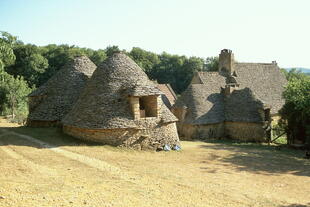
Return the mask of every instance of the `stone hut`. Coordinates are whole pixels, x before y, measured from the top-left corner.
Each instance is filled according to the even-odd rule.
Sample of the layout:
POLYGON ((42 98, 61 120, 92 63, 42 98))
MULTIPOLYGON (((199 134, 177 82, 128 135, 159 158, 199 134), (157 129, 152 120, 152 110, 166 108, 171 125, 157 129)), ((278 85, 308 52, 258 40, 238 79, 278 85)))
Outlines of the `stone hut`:
POLYGON ((282 93, 287 82, 284 76, 275 62, 269 63, 239 63, 234 60, 234 55, 231 50, 224 49, 219 56, 219 69, 215 72, 196 72, 188 88, 182 93, 173 108, 173 112, 179 119, 178 127, 180 135, 185 139, 204 138, 202 139, 229 137, 235 139, 246 140, 263 141, 270 136, 270 132, 271 118, 278 115, 278 112, 284 103, 282 93))
POLYGON ((166 106, 170 109, 171 109, 171 107, 175 104, 177 97, 174 91, 170 85, 171 84, 157 84, 158 89, 164 94, 160 95, 162 96, 162 100, 166 106))
POLYGON ((71 61, 62 68, 43 85, 28 95, 28 99, 29 113, 27 121, 27 126, 37 127, 48 126, 58 126, 61 120, 71 109, 73 105, 77 100, 82 90, 96 68, 95 64, 85 56, 80 56, 71 61))
POLYGON ((124 54, 120 53, 115 53, 96 70, 71 111, 67 114, 63 120, 63 131, 68 134, 77 138, 99 142, 114 146, 121 146, 139 149, 150 149, 155 150, 160 149, 166 145, 175 146, 179 145, 179 138, 177 132, 176 123, 177 119, 163 103, 160 96, 162 93, 134 61, 124 54))

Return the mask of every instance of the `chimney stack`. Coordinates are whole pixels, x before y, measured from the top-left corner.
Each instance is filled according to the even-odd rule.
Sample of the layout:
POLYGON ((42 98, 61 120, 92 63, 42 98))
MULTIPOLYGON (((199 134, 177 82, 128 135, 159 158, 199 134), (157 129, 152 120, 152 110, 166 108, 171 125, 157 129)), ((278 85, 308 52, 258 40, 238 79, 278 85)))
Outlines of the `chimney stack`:
POLYGON ((233 74, 234 70, 234 55, 231 50, 226 49, 222 49, 220 54, 219 57, 219 73, 225 76, 229 76, 233 74))

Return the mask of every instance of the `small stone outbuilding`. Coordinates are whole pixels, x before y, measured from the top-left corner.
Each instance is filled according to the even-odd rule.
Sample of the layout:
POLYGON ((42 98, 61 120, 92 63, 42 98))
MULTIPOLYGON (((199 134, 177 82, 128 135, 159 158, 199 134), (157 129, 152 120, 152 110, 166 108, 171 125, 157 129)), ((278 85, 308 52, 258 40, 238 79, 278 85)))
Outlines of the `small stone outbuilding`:
POLYGON ((180 121, 178 125, 179 134, 185 139, 197 139, 220 138, 227 137, 235 139, 251 141, 264 141, 270 137, 271 123, 272 117, 278 115, 278 112, 284 103, 282 93, 287 82, 284 76, 275 62, 269 63, 239 63, 234 60, 234 55, 230 50, 224 49, 219 56, 219 67, 218 71, 212 72, 196 72, 189 86, 181 95, 172 109, 174 113, 180 121))
POLYGON ((89 79, 95 70, 96 66, 89 58, 85 56, 76 57, 62 68, 43 85, 28 95, 28 99, 29 113, 26 125, 34 127, 53 126, 59 126, 61 120, 71 109, 73 105, 77 100, 80 94, 86 83, 89 79))
POLYGON ((67 134, 81 139, 95 141, 114 146, 121 146, 139 149, 150 149, 155 150, 163 148, 164 145, 174 146, 179 145, 179 138, 177 133, 176 124, 177 119, 163 103, 160 96, 162 93, 135 62, 123 53, 116 53, 98 67, 71 111, 67 114, 63 120, 63 131, 67 134))

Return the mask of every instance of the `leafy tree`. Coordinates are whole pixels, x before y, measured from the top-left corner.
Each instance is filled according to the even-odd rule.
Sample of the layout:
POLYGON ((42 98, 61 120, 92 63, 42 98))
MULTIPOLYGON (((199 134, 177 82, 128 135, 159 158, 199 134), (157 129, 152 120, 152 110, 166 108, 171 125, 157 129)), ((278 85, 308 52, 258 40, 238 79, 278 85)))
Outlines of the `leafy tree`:
POLYGON ((219 60, 218 57, 209 57, 206 59, 205 70, 208 71, 218 71, 219 64, 219 60))
POLYGON ((204 62, 202 58, 192 57, 188 58, 184 56, 173 55, 163 52, 159 57, 160 63, 154 66, 148 76, 152 79, 156 79, 160 83, 170 83, 172 87, 176 92, 176 93, 180 93, 184 91, 187 87, 191 80, 194 72, 203 70, 204 62))
POLYGON ((21 77, 19 76, 15 78, 7 73, 4 81, 0 84, 0 90, 2 93, 2 97, 5 98, 3 104, 1 108, 2 108, 5 114, 9 114, 11 115, 13 120, 15 120, 17 114, 17 120, 22 120, 26 118, 28 112, 27 109, 27 99, 26 101, 27 96, 31 91, 31 90, 28 86, 27 82, 21 77))
POLYGON ((119 52, 121 51, 118 46, 112 45, 114 46, 109 46, 104 50, 107 56, 108 57, 112 56, 114 53, 119 52))
POLYGON ((1 36, 0 37, 0 70, 3 70, 4 66, 8 66, 13 64, 15 61, 15 56, 12 48, 16 41, 16 37, 15 37, 10 34, 6 32, 0 31, 1 36))
POLYGON ((16 78, 4 71, 4 67, 8 66, 13 64, 15 60, 15 56, 13 52, 13 47, 16 42, 16 38, 8 33, 2 31, 0 39, 0 97, 0 109, 2 114, 6 114, 9 110, 14 120, 16 115, 25 119, 27 112, 26 96, 30 93, 31 89, 28 87, 27 82, 23 80, 23 78, 19 76, 16 78))
POLYGON ((51 44, 40 48, 41 52, 41 55, 48 60, 48 66, 45 71, 45 72, 40 75, 37 87, 38 86, 42 85, 44 83, 51 77, 60 69, 67 63, 72 59, 77 56, 86 55, 92 52, 92 51, 85 48, 81 48, 74 46, 75 45, 71 46, 65 44, 59 45, 51 44))
POLYGON ((26 81, 27 81, 29 85, 39 85, 40 78, 41 74, 43 74, 48 67, 48 60, 44 57, 41 55, 41 51, 40 48, 34 45, 26 44, 28 45, 19 44, 14 47, 14 54, 16 55, 16 59, 15 64, 11 66, 6 68, 6 71, 10 74, 15 76, 15 77, 19 76, 23 76, 26 81))
POLYGON ((204 65, 204 61, 202 58, 194 57, 189 57, 191 58, 186 58, 182 66, 182 67, 177 70, 175 75, 176 77, 176 84, 175 82, 176 91, 179 93, 183 92, 188 86, 190 83, 192 79, 194 72, 199 71, 203 71, 204 65))
POLYGON ((294 68, 292 69, 288 71, 287 71, 284 69, 282 69, 282 73, 283 71, 285 75, 287 80, 289 81, 295 79, 301 79, 305 76, 304 75, 301 71, 296 69, 297 68, 294 68))
POLYGON ((293 143, 293 140, 300 140, 305 143, 310 144, 310 77, 295 71, 291 71, 286 75, 289 81, 285 91, 283 95, 285 99, 285 104, 280 111, 281 117, 281 124, 284 125, 286 131, 289 144, 293 143))
POLYGON ((137 47, 133 47, 131 51, 130 50, 129 55, 149 76, 155 65, 159 64, 160 62, 160 60, 157 54, 147 51, 137 47))
POLYGON ((4 71, 4 67, 9 65, 13 64, 15 60, 15 56, 12 48, 16 38, 6 32, 0 32, 1 33, 0 40, 0 108, 1 112, 3 111, 3 107, 5 103, 5 98, 6 94, 3 88, 1 87, 5 85, 5 82, 9 75, 4 71))
POLYGON ((89 57, 92 61, 93 62, 98 66, 105 60, 106 60, 107 56, 107 55, 104 50, 100 49, 99 50, 93 51, 93 52, 89 57))

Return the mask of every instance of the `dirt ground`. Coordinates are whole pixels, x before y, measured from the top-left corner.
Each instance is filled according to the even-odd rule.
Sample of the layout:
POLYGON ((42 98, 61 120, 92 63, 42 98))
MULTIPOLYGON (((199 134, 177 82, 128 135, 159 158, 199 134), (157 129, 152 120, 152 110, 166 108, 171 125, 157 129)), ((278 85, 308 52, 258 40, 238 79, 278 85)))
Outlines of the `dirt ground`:
POLYGON ((54 207, 62 206, 107 207, 151 206, 204 207, 231 206, 246 207, 251 206, 274 207, 301 207, 310 206, 310 161, 302 158, 303 152, 283 148, 271 147, 255 144, 241 144, 224 141, 204 142, 182 142, 182 152, 153 152, 137 151, 81 142, 61 134, 61 129, 51 129, 16 127, 8 128, 13 125, 0 123, 0 183, 0 207, 41 207, 45 206, 54 207))

